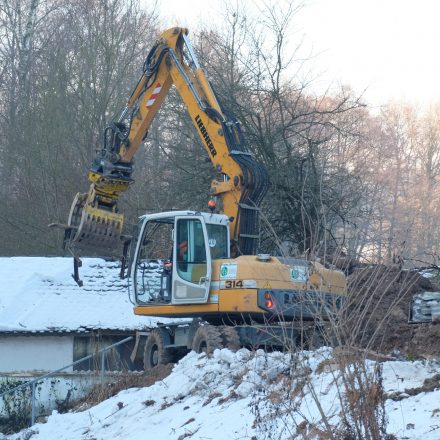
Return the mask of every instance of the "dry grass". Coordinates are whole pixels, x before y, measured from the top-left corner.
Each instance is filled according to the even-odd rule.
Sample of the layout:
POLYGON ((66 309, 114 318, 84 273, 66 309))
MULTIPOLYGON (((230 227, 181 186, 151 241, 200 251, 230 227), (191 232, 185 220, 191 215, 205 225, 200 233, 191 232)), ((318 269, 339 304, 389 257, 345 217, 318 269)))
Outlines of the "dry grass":
POLYGON ((212 402, 213 400, 222 396, 222 394, 218 392, 214 392, 209 395, 207 400, 203 403, 203 406, 206 406, 212 402))
MULTIPOLYGON (((387 395, 387 398, 391 399, 395 401, 399 401, 409 397, 417 395, 421 393, 428 393, 440 388, 440 373, 433 376, 424 380, 422 386, 413 388, 407 388, 403 391, 394 393, 387 395)), ((437 412, 440 412, 438 409, 437 412)))
MULTIPOLYGON (((386 396, 382 384, 382 362, 393 359, 393 357, 385 354, 395 341, 385 339, 395 334, 396 319, 403 334, 408 330, 407 318, 408 302, 413 293, 429 287, 424 279, 414 273, 406 273, 391 267, 378 266, 365 268, 354 273, 350 279, 348 300, 342 310, 335 310, 326 322, 318 315, 315 322, 324 345, 331 345, 335 347, 330 356, 319 364, 317 373, 330 373, 338 396, 339 408, 336 414, 327 414, 320 401, 320 390, 315 388, 310 374, 299 377, 292 374, 280 379, 284 382, 281 392, 269 393, 261 399, 254 402, 254 411, 256 415, 255 426, 259 434, 259 438, 270 439, 275 438, 274 433, 282 426, 283 431, 291 434, 292 438, 346 440, 390 440, 394 437, 386 433, 387 422, 385 407, 386 396), (307 420, 301 412, 301 397, 307 393, 314 401, 319 413, 319 420, 307 420), (267 409, 261 414, 263 408, 267 409)), ((290 347, 294 371, 302 370, 307 372, 308 360, 297 353, 309 347, 307 335, 310 331, 306 324, 301 332, 307 337, 302 337, 297 346, 290 347)), ((437 377, 424 385, 427 390, 440 385, 437 377)))
POLYGON ((121 391, 126 389, 146 387, 150 386, 156 382, 162 380, 170 374, 174 364, 169 364, 167 365, 160 365, 147 372, 140 374, 128 374, 118 375, 118 379, 113 382, 107 382, 102 385, 98 385, 94 386, 88 395, 76 402, 72 409, 75 411, 83 411, 109 398, 114 396, 121 391))
POLYGON ((225 397, 219 399, 218 401, 218 405, 221 405, 231 400, 234 400, 238 398, 238 395, 234 392, 236 391, 231 391, 229 395, 225 397))

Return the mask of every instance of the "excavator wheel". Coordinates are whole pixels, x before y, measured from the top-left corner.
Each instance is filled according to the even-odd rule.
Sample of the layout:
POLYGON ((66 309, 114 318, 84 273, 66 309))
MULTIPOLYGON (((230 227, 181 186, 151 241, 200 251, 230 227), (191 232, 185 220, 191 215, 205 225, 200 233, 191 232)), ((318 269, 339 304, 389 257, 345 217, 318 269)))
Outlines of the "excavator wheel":
POLYGON ((234 327, 228 326, 223 326, 219 327, 221 334, 223 345, 224 347, 229 349, 234 352, 240 349, 241 344, 240 343, 240 338, 237 331, 234 327))
POLYGON ((163 364, 167 364, 174 361, 174 354, 172 349, 166 347, 169 336, 167 332, 160 328, 152 330, 146 341, 144 351, 144 370, 146 371, 151 369, 158 365, 163 364))
POLYGON ((212 354, 215 349, 219 349, 223 348, 222 337, 221 332, 219 328, 211 325, 205 325, 199 327, 196 332, 192 344, 192 348, 195 352, 200 353, 212 354))

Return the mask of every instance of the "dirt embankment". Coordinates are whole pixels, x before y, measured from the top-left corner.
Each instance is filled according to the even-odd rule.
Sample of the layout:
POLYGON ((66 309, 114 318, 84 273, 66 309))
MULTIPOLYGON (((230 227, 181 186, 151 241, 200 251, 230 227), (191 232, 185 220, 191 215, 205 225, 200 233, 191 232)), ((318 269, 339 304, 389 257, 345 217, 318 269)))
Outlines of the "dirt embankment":
POLYGON ((347 329, 347 334, 362 346, 384 353, 399 353, 408 358, 440 358, 440 324, 428 323, 408 324, 409 310, 412 296, 417 293, 425 291, 440 291, 440 286, 425 278, 415 271, 402 271, 394 267, 377 266, 357 269, 349 276, 349 302, 346 315, 347 329))

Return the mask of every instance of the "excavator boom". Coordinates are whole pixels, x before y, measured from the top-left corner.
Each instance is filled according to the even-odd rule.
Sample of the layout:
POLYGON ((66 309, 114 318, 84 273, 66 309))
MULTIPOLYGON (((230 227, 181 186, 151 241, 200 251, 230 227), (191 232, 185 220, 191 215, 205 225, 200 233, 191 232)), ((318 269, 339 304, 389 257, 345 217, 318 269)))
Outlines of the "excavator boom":
POLYGON ((219 199, 222 212, 229 217, 232 242, 236 245, 239 254, 254 254, 257 245, 258 233, 258 207, 269 186, 267 172, 246 149, 239 123, 223 111, 199 63, 189 39, 187 29, 176 27, 163 32, 150 51, 143 66, 143 72, 118 120, 110 124, 105 130, 103 148, 97 155, 88 174, 90 185, 88 193, 76 195, 65 230, 64 245, 75 254, 86 251, 108 254, 120 249, 119 242, 128 240, 123 235, 124 215, 118 211, 118 201, 121 193, 125 192, 132 183, 133 157, 144 139, 153 120, 173 84, 184 103, 206 151, 217 173, 217 178, 211 182, 210 197, 219 199))

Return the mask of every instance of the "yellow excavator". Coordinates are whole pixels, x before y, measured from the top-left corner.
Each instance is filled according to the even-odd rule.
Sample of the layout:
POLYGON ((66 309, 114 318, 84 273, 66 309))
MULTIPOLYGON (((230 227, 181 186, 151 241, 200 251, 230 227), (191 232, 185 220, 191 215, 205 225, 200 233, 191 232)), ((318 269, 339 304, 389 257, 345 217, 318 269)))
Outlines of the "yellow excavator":
POLYGON ((133 359, 143 354, 145 368, 168 362, 187 349, 209 352, 224 346, 235 349, 244 345, 280 345, 288 327, 289 340, 294 341, 303 336, 304 323, 328 319, 340 308, 346 295, 346 279, 342 272, 328 269, 315 262, 258 254, 260 202, 269 188, 269 179, 265 169, 246 148, 239 122, 222 108, 199 63, 185 28, 175 27, 162 33, 147 56, 141 77, 119 119, 105 129, 104 144, 89 172, 90 190, 85 194, 78 194, 73 202, 65 232, 64 245, 75 254, 75 278, 78 283, 79 253, 92 250, 101 254, 112 253, 123 245, 126 250, 131 247, 128 267, 130 292, 135 314, 161 317, 194 319, 165 324, 138 334, 133 359), (124 217, 118 210, 118 198, 132 183, 132 160, 172 85, 176 87, 217 174, 211 185, 207 212, 175 211, 144 215, 140 219, 137 232, 131 238, 123 234, 124 217))

